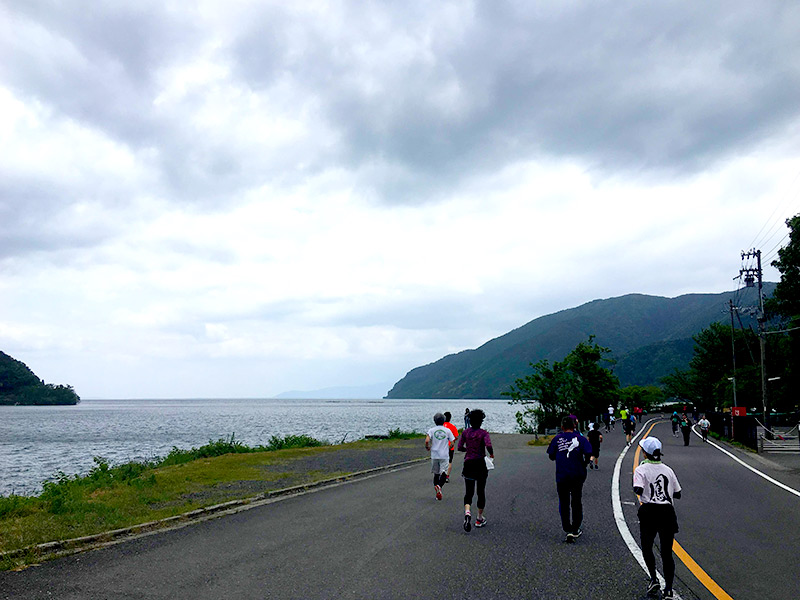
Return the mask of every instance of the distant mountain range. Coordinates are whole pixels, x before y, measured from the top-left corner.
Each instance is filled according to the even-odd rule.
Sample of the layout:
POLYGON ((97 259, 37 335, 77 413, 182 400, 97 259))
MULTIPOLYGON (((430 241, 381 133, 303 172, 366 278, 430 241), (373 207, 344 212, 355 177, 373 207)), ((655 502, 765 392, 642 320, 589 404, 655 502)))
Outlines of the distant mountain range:
MULTIPOLYGON (((691 294, 672 298, 635 294, 590 302, 581 306, 538 318, 477 348, 446 356, 436 362, 413 369, 388 392, 387 398, 476 399, 500 398, 515 380, 531 373, 530 364, 546 358, 551 362, 562 360, 578 343, 594 335, 597 343, 610 349, 617 362, 613 369, 623 385, 656 385, 662 377, 677 369, 685 369, 693 354, 694 342, 691 338, 713 322, 730 322, 729 300, 736 300, 736 291, 717 294, 691 294)), ((757 304, 757 294, 752 290, 746 290, 747 304, 739 298, 739 306, 753 306, 757 304)), ((755 319, 741 315, 745 326, 755 326, 755 319)), ((775 283, 764 283, 765 295, 772 294, 775 283)))

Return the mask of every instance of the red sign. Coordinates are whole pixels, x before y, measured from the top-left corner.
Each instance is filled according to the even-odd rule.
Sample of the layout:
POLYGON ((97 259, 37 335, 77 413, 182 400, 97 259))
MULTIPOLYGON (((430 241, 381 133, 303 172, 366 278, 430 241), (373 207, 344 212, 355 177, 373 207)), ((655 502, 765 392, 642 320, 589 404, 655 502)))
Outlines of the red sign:
POLYGON ((746 407, 732 407, 732 415, 735 416, 746 416, 747 412, 747 411, 746 407))

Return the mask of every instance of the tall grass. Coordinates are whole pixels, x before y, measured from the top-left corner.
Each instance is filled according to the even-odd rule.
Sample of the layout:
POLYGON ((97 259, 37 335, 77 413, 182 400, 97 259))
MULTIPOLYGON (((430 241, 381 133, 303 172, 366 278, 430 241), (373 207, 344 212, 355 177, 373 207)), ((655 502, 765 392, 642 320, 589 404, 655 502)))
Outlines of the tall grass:
POLYGON ((395 429, 390 429, 388 433, 388 439, 402 439, 404 440, 417 438, 423 435, 415 431, 404 431, 397 428, 395 429))
POLYGON ((103 457, 93 457, 94 465, 87 474, 71 476, 59 471, 54 481, 48 481, 43 484, 43 491, 37 496, 0 496, 0 519, 25 516, 43 508, 51 514, 84 513, 88 506, 86 500, 95 491, 121 485, 142 489, 154 486, 156 482, 154 472, 157 468, 189 463, 196 460, 231 454, 266 452, 292 448, 320 447, 328 443, 306 435, 272 436, 266 445, 248 446, 236 440, 234 433, 228 439, 222 438, 199 447, 186 450, 175 447, 164 457, 141 461, 133 461, 113 466, 103 457))

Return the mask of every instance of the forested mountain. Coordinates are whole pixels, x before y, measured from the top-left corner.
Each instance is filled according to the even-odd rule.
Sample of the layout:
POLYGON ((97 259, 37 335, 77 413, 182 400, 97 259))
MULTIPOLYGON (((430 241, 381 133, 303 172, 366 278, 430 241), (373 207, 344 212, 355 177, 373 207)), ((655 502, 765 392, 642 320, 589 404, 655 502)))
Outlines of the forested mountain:
POLYGON ((80 399, 71 386, 46 384, 41 380, 22 362, 15 359, 0 351, 0 405, 73 405, 79 403, 80 399))
MULTIPOLYGON (((685 369, 692 356, 694 344, 692 337, 713 322, 731 320, 727 302, 734 300, 740 307, 757 305, 757 294, 747 289, 746 302, 735 292, 716 294, 692 294, 671 298, 634 294, 590 302, 581 306, 538 318, 477 348, 447 356, 431 364, 413 369, 389 391, 387 398, 501 398, 515 380, 531 372, 530 364, 541 360, 560 361, 580 342, 594 334, 596 343, 611 349, 613 358, 617 360, 614 371, 623 386, 657 384, 660 378, 673 372, 675 368, 685 369)), ((770 293, 776 284, 764 284, 765 293, 770 293)), ((752 322, 742 317, 745 326, 752 322)))

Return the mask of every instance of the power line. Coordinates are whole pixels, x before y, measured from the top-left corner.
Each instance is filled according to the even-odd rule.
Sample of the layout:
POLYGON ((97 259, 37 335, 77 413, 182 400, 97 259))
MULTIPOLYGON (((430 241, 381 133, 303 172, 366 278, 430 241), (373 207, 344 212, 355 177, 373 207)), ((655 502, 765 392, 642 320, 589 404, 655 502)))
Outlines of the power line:
MULTIPOLYGON (((789 210, 793 203, 800 199, 800 195, 794 191, 800 178, 800 171, 798 171, 793 180, 783 200, 780 201, 759 231, 756 235, 754 239, 749 245, 751 247, 763 247, 769 243, 776 233, 776 227, 780 227, 785 221, 785 218, 778 217, 776 222, 776 215, 788 212, 794 212, 789 210), (769 225, 769 229, 763 238, 760 237, 764 231, 769 225)), ((798 203, 797 210, 800 211, 800 203, 798 203)))

